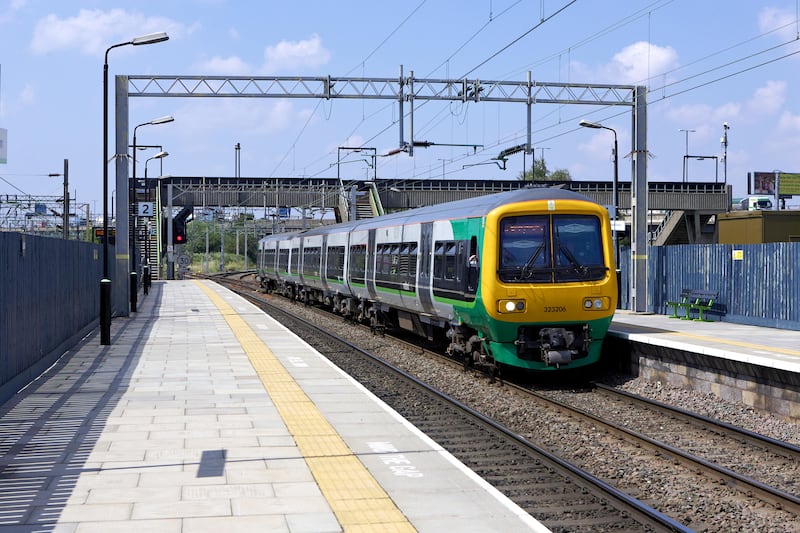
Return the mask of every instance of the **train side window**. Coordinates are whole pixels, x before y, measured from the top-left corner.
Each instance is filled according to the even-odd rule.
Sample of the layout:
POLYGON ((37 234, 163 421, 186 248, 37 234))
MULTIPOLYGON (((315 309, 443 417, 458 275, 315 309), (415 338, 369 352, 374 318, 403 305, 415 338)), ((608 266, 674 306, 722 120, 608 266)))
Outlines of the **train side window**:
POLYGON ((403 243, 401 246, 399 255, 398 274, 401 281, 407 281, 409 274, 409 243, 403 243))
POLYGON ((435 243, 434 256, 434 264, 433 277, 436 279, 441 279, 443 278, 446 244, 448 243, 439 241, 435 243))
POLYGON ((418 247, 417 243, 410 243, 408 249, 408 277, 410 282, 416 281, 417 269, 418 253, 417 251, 418 247))
POLYGON ((445 253, 444 279, 449 280, 455 280, 457 276, 456 243, 454 242, 448 242, 445 253))
POLYGON ((350 247, 350 265, 351 281, 361 284, 365 283, 366 260, 367 256, 366 251, 366 245, 354 245, 350 247))
POLYGON ((398 274, 400 253, 400 244, 395 244, 391 246, 390 255, 390 272, 392 279, 396 279, 398 274))
POLYGON ((289 272, 289 249, 285 248, 281 248, 279 252, 279 270, 281 273, 288 274, 289 272))
POLYGON ((303 266, 302 271, 304 276, 319 276, 320 272, 321 248, 319 247, 304 248, 303 259, 303 266))
POLYGON ((344 273, 344 254, 345 250, 344 246, 335 246, 331 247, 328 247, 328 259, 326 267, 326 278, 335 281, 341 281, 344 273))
POLYGON ((276 254, 274 249, 269 248, 264 250, 262 261, 262 268, 267 272, 275 272, 275 262, 276 254))
POLYGON ((290 254, 290 266, 289 273, 291 274, 298 275, 299 273, 300 260, 299 249, 298 247, 292 247, 290 254))
POLYGON ((391 247, 388 245, 378 245, 377 260, 379 264, 377 268, 376 267, 376 272, 381 275, 381 279, 385 279, 388 275, 390 271, 391 265, 391 247))

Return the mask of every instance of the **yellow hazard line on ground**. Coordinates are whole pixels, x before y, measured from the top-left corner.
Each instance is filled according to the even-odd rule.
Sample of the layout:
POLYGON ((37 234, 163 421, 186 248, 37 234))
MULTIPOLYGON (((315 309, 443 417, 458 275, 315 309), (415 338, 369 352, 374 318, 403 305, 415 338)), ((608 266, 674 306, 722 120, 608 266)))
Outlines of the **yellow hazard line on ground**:
POLYGON ((241 344, 284 422, 287 426, 320 488, 345 532, 373 531, 392 532, 411 532, 416 531, 371 474, 346 444, 272 352, 251 328, 227 302, 200 281, 194 281, 217 307, 241 344))
POLYGON ((705 336, 697 334, 693 334, 682 332, 668 332, 672 335, 693 338, 720 344, 725 344, 738 347, 762 351, 773 352, 796 356, 800 356, 800 351, 789 349, 746 342, 705 336))

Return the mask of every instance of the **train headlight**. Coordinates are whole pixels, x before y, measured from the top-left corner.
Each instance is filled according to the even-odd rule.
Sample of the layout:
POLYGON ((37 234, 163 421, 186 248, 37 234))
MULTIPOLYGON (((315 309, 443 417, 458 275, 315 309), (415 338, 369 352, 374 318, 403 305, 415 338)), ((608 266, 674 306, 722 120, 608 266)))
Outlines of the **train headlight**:
POLYGON ((596 311, 607 310, 610 308, 610 298, 606 297, 594 297, 590 298, 584 298, 583 302, 583 306, 584 310, 590 311, 592 310, 596 311))
POLYGON ((520 313, 525 311, 526 304, 524 300, 498 300, 498 312, 503 313, 520 313))

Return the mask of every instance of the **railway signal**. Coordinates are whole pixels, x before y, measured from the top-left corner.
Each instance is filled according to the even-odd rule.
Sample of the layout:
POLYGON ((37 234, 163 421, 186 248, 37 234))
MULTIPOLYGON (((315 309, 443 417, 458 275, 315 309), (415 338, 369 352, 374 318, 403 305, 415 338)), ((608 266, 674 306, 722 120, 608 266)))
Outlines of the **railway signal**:
POLYGON ((185 244, 187 240, 187 219, 193 215, 193 206, 184 206, 175 216, 172 221, 173 227, 172 238, 172 244, 185 244))

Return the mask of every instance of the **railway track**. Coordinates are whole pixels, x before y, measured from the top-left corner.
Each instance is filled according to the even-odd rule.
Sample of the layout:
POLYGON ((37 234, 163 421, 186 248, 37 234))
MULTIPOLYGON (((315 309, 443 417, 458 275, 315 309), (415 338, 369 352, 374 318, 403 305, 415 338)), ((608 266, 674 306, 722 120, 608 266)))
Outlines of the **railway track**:
POLYGON ((607 430, 651 449, 655 454, 672 458, 689 469, 706 475, 750 497, 755 497, 776 508, 800 515, 800 447, 763 436, 713 419, 611 388, 602 384, 596 384, 596 389, 581 396, 580 401, 576 401, 577 394, 537 394, 545 399, 582 416, 588 421, 603 425, 607 430))
MULTIPOLYGON (((516 393, 525 403, 539 405, 538 410, 559 414, 571 424, 581 428, 573 431, 583 436, 597 433, 602 435, 587 453, 587 445, 574 446, 541 442, 535 446, 541 451, 558 454, 565 464, 572 462, 574 467, 593 471, 590 477, 607 479, 615 484, 614 490, 645 500, 651 506, 675 517, 675 523, 667 527, 678 527, 681 521, 704 524, 719 524, 719 518, 704 517, 700 493, 708 490, 727 493, 737 500, 748 501, 777 523, 796 524, 800 508, 798 468, 800 449, 737 428, 624 393, 599 384, 590 388, 577 390, 532 390, 530 386, 508 384, 502 394, 516 393), (598 467, 598 455, 613 449, 616 454, 667 465, 676 481, 702 487, 711 485, 712 489, 700 489, 692 513, 674 512, 674 504, 662 502, 641 485, 641 479, 630 480, 613 472, 622 470, 611 459, 598 467)), ((483 466, 468 453, 459 458, 538 518, 548 515, 548 511, 528 504, 541 501, 541 496, 531 496, 533 489, 523 483, 522 491, 504 482, 523 475, 491 464, 499 464, 493 447, 490 452, 473 445, 473 453, 490 457, 490 466, 483 466)), ((443 418, 435 417, 430 430, 413 414, 397 409, 443 445, 447 435, 443 418)), ((583 493, 591 490, 571 479, 568 484, 580 489, 578 495, 570 492, 565 509, 571 513, 587 511, 590 517, 597 511, 591 504, 576 507, 575 502, 584 500, 583 493)), ((512 433, 526 436, 533 441, 542 437, 541 431, 531 431, 505 420, 512 433)), ((546 525, 557 529, 568 523, 564 530, 576 531, 580 521, 554 522, 546 525)), ((498 439, 483 436, 473 442, 491 442, 498 439)), ((553 484, 536 477, 535 486, 553 484)), ((719 506, 712 506, 708 513, 719 512, 719 506)), ((704 525, 702 529, 715 530, 704 525)), ((665 527, 649 525, 643 527, 665 527)))
POLYGON ((353 344, 252 295, 244 296, 299 334, 349 374, 385 401, 403 416, 469 467, 554 531, 689 531, 677 522, 571 464, 542 449, 485 416, 353 344))

